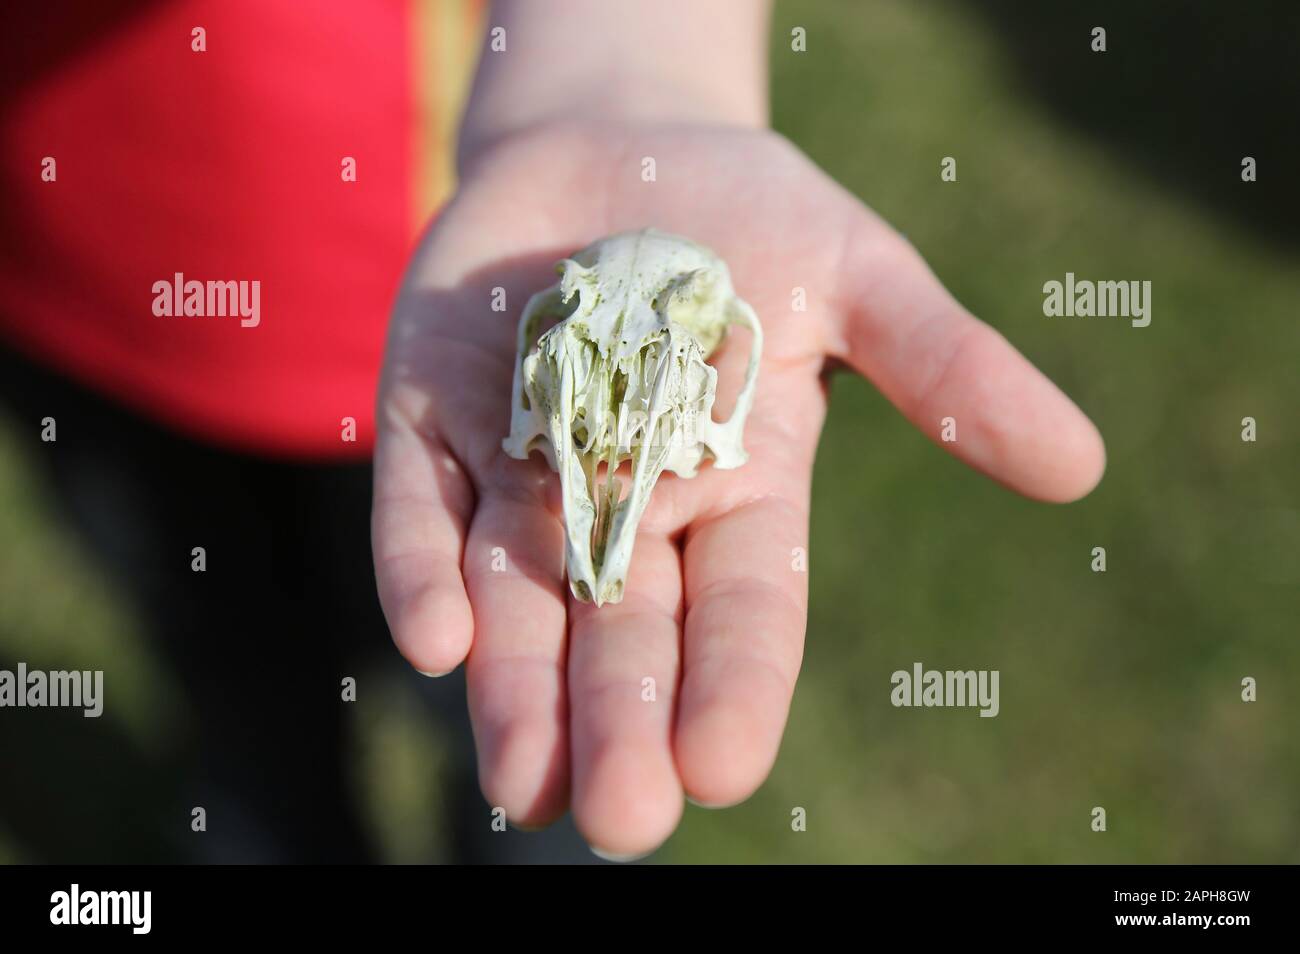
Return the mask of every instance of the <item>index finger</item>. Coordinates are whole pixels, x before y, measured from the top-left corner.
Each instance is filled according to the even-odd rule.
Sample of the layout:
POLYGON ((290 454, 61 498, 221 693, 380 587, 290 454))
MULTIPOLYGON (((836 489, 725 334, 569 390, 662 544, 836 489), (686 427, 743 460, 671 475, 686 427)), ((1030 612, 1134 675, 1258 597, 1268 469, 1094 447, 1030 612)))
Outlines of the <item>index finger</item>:
POLYGON ((807 619, 808 591, 807 555, 812 461, 825 402, 812 376, 781 388, 781 404, 807 426, 794 431, 756 428, 747 441, 751 450, 750 479, 757 481, 744 498, 721 513, 697 520, 688 530, 683 554, 685 592, 688 609, 684 625, 683 676, 674 751, 684 790, 698 803, 714 806, 734 804, 748 797, 763 782, 775 761, 800 666, 807 619))

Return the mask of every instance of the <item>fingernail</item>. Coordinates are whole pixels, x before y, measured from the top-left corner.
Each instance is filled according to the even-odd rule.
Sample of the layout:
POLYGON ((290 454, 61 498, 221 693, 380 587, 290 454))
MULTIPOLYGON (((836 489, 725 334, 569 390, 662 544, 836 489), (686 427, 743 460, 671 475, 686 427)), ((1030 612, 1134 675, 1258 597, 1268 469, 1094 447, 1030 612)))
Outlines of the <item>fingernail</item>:
POLYGON ((715 810, 729 807, 727 803, 709 803, 697 800, 688 795, 685 797, 687 802, 697 807, 709 810, 715 810))
POLYGON ((593 846, 589 846, 592 853, 603 860, 619 863, 631 863, 645 858, 652 854, 654 850, 638 853, 622 854, 606 851, 593 846))
POLYGON ((415 670, 425 676, 431 678, 440 678, 454 671, 454 668, 439 672, 434 672, 419 670, 415 670))

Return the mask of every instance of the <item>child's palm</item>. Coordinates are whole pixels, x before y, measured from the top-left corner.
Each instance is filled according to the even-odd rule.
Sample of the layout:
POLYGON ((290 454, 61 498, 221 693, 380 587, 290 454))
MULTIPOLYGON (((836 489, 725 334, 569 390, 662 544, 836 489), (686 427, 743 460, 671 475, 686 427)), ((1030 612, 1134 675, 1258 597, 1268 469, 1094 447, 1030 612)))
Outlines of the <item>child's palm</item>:
MULTIPOLYGON (((796 551, 807 546, 811 467, 826 405, 823 375, 829 361, 843 361, 863 372, 926 433, 938 439, 943 417, 956 419, 959 439, 943 446, 1020 492, 1050 500, 1071 500, 1093 487, 1105 461, 1098 434, 1076 408, 994 332, 971 317, 943 290, 910 246, 781 139, 768 133, 683 127, 633 131, 577 124, 524 134, 486 153, 420 246, 395 309, 378 409, 374 550, 381 598, 398 646, 417 669, 444 672, 464 660, 486 798, 519 824, 544 824, 572 804, 577 825, 593 845, 620 854, 651 850, 671 833, 681 815, 683 791, 701 803, 726 804, 744 799, 763 781, 776 755, 802 653, 808 579, 796 551), (705 468, 692 480, 661 476, 641 524, 623 602, 598 608, 572 600, 564 576, 559 480, 536 454, 526 463, 504 456, 517 317, 528 295, 554 281, 553 262, 605 234, 647 226, 683 235, 711 247, 729 263, 737 293, 755 307, 766 333, 757 394, 743 438, 751 460, 737 471, 705 468)), ((724 402, 743 373, 747 341, 732 341, 717 356, 724 402)))

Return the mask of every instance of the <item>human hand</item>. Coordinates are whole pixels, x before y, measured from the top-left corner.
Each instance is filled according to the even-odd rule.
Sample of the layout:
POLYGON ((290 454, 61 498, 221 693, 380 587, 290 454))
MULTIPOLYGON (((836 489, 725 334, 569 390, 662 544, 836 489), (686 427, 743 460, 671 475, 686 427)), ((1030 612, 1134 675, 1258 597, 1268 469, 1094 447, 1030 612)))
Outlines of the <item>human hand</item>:
MULTIPOLYGON (((1040 500, 1069 501, 1089 492, 1105 467, 1101 438, 1077 408, 995 332, 952 300, 910 245, 779 136, 760 130, 717 126, 576 121, 530 127, 494 142, 468 164, 458 193, 423 239, 394 310, 378 406, 373 541, 379 593, 398 648, 419 671, 444 672, 464 662, 484 796, 519 826, 545 825, 571 806, 578 829, 602 853, 628 857, 653 850, 671 834, 681 816, 684 794, 705 805, 734 805, 761 785, 775 759, 799 668, 806 622, 807 574, 791 569, 792 548, 807 546, 811 469, 826 406, 825 372, 843 363, 865 375, 926 434, 937 440, 943 417, 956 418, 960 440, 940 445, 1015 490, 1040 500), (737 293, 755 307, 766 334, 757 392, 743 437, 750 461, 735 471, 704 467, 694 479, 661 476, 640 524, 623 602, 599 608, 572 600, 565 581, 559 480, 539 454, 520 462, 505 456, 517 317, 529 294, 554 282, 553 262, 603 235, 646 226, 682 235, 712 248, 729 264, 737 293), (806 289, 807 311, 791 310, 793 288, 806 289), (645 156, 655 157, 656 182, 640 177, 645 156), (507 311, 491 310, 494 287, 505 289, 507 311), (644 700, 645 679, 654 679, 654 701, 644 700)), ((748 342, 731 339, 718 351, 720 419, 729 413, 720 396, 743 375, 748 342)))

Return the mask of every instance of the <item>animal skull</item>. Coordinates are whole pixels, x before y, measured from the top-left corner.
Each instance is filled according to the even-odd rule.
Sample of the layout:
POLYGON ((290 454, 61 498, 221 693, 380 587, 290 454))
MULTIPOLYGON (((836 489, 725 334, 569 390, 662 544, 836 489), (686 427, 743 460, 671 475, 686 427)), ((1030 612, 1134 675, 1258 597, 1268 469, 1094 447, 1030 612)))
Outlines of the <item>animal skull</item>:
POLYGON ((734 294, 727 265, 711 251, 686 239, 647 229, 605 237, 556 265, 560 282, 530 298, 519 321, 510 434, 502 443, 511 458, 526 459, 533 448, 540 449, 561 480, 566 531, 566 561, 571 590, 579 600, 601 603, 621 601, 637 527, 659 475, 668 470, 684 478, 693 477, 706 454, 722 469, 736 468, 748 460, 740 438, 753 398, 763 334, 754 310, 734 294), (724 423, 712 419, 718 372, 706 363, 733 322, 750 327, 753 337, 746 377, 731 418, 724 423), (615 472, 623 461, 630 462, 630 485, 626 497, 615 472), (538 337, 543 320, 558 321, 538 337), (598 473, 601 462, 607 466, 603 484, 598 473))

